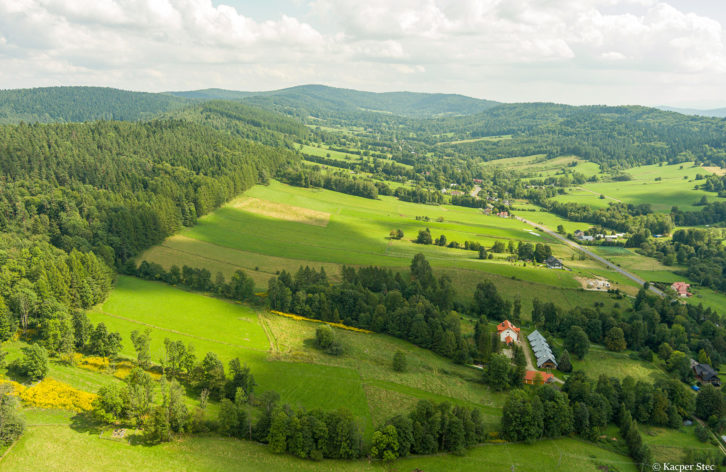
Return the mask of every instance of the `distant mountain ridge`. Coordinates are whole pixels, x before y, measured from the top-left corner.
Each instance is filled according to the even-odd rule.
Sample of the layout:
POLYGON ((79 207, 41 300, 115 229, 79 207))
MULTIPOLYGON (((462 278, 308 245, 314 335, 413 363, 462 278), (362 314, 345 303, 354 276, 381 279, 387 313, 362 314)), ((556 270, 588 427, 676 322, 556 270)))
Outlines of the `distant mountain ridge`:
POLYGON ((302 85, 273 91, 255 92, 246 92, 216 89, 210 89, 180 92, 167 92, 172 96, 195 99, 238 99, 262 105, 276 104, 280 106, 296 107, 335 108, 337 112, 345 111, 349 112, 362 111, 388 113, 408 117, 429 117, 445 115, 470 115, 480 113, 501 104, 495 101, 474 98, 456 94, 405 92, 386 92, 380 93, 338 88, 321 85, 302 85))
POLYGON ((659 106, 655 108, 665 111, 670 111, 688 115, 723 118, 726 117, 726 108, 704 109, 683 108, 666 106, 659 106))

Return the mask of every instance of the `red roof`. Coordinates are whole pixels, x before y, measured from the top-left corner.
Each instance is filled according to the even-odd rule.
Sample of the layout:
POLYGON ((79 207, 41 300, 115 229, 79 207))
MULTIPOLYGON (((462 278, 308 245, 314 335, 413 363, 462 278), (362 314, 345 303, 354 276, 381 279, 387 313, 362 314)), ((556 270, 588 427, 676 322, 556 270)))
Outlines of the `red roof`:
POLYGON ((505 320, 497 326, 497 328, 498 334, 507 329, 510 329, 519 334, 520 330, 521 329, 517 327, 512 324, 509 320, 505 320))
POLYGON ((524 379, 525 383, 530 383, 530 384, 534 383, 534 380, 539 374, 545 383, 554 377, 552 374, 544 372, 535 371, 527 370, 524 379))
POLYGON ((671 286, 675 291, 681 295, 687 295, 689 294, 688 290, 690 286, 690 284, 683 282, 676 282, 671 285, 671 286))

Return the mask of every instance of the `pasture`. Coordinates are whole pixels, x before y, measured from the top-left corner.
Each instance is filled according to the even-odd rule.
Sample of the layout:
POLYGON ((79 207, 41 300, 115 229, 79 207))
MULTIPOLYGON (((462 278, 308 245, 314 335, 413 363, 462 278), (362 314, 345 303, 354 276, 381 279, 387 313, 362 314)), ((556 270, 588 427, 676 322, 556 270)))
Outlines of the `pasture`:
POLYGON ((249 366, 258 384, 256 391, 274 390, 280 393, 282 401, 297 407, 335 409, 343 405, 354 413, 367 433, 390 412, 401 406, 395 402, 404 396, 410 405, 423 398, 480 407, 490 425, 497 425, 504 396, 490 391, 479 382, 481 371, 460 365, 404 341, 380 334, 365 334, 336 329, 336 334, 346 347, 345 355, 338 357, 326 355, 312 347, 311 342, 319 325, 312 322, 298 321, 266 312, 257 312, 247 306, 180 290, 163 284, 122 276, 106 303, 88 314, 94 323, 104 322, 110 330, 119 331, 123 338, 122 354, 129 357, 136 356, 129 338, 132 330, 151 329, 151 358, 159 363, 164 357, 163 339, 181 340, 194 346, 198 360, 208 352, 215 352, 224 363, 236 357, 249 366), (392 356, 398 349, 407 353, 410 369, 401 375, 392 371, 392 356))
MULTIPOLYGON (((254 280, 259 290, 264 290, 268 279, 281 270, 296 271, 300 266, 323 267, 335 281, 343 264, 356 266, 375 265, 389 267, 394 270, 405 270, 416 253, 423 253, 435 269, 439 269, 471 286, 486 278, 516 280, 532 283, 546 291, 551 287, 578 290, 579 284, 571 273, 506 261, 507 254, 495 254, 493 260, 478 260, 476 251, 414 244, 418 231, 429 228, 434 238, 444 234, 449 241, 476 241, 490 248, 496 241, 516 243, 520 241, 550 243, 556 256, 566 258, 572 254, 571 249, 546 235, 532 231, 530 226, 516 220, 484 215, 481 210, 447 205, 436 206, 402 202, 390 196, 372 200, 325 190, 292 187, 274 181, 268 186, 257 186, 245 193, 242 207, 235 201, 200 219, 195 227, 186 229, 139 256, 138 260, 156 262, 167 268, 174 264, 208 268, 213 274, 221 272, 228 277, 237 269, 245 270, 254 280), (401 229, 405 234, 401 240, 388 239, 390 230, 401 229), (306 209, 312 217, 294 216, 296 208, 306 209)), ((565 303, 570 293, 551 291, 552 295, 565 303)), ((521 296, 530 301, 536 291, 528 291, 521 296)), ((583 226, 566 222, 568 230, 583 226)), ((549 214, 537 213, 537 217, 549 214)))
POLYGON ((555 200, 563 202, 574 202, 588 205, 598 208, 606 207, 610 202, 620 202, 634 204, 651 204, 654 211, 661 212, 669 212, 673 206, 678 206, 682 210, 699 210, 699 206, 695 206, 704 195, 713 201, 717 198, 716 193, 694 189, 695 186, 705 181, 696 179, 697 174, 704 176, 710 175, 711 172, 702 167, 694 166, 691 162, 682 164, 666 165, 652 165, 636 167, 623 171, 631 176, 631 181, 606 181, 594 183, 586 183, 580 186, 570 188, 568 194, 556 196, 555 200), (601 200, 600 195, 606 197, 601 200))

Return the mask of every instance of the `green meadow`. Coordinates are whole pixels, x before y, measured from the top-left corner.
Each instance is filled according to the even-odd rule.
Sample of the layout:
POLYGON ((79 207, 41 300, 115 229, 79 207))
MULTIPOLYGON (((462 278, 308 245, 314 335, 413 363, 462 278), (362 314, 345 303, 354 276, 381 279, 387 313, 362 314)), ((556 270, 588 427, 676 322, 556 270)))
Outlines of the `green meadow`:
POLYGON ((683 210, 698 210, 696 205, 704 195, 713 201, 718 197, 715 193, 694 189, 695 186, 705 181, 696 179, 697 174, 710 175, 709 171, 701 167, 694 167, 691 162, 682 164, 638 166, 624 171, 633 178, 628 181, 608 181, 593 183, 586 183, 580 186, 570 188, 568 194, 555 196, 555 200, 563 202, 573 202, 589 205, 598 208, 606 207, 610 202, 621 202, 635 204, 647 203, 652 205, 654 211, 663 212, 669 212, 674 205, 683 210))
MULTIPOLYGON (((274 181, 268 186, 256 186, 245 193, 243 197, 200 219, 196 226, 186 229, 141 255, 138 259, 156 262, 167 268, 174 264, 208 268, 214 274, 220 271, 228 277, 237 269, 245 270, 254 280, 259 290, 265 290, 268 279, 281 270, 295 271, 301 266, 324 267, 335 281, 343 264, 358 266, 373 265, 389 267, 395 270, 405 270, 415 254, 422 252, 434 267, 472 287, 485 278, 501 281, 507 279, 535 284, 545 292, 551 287, 579 290, 580 284, 571 272, 552 270, 530 264, 506 262, 507 254, 495 254, 493 260, 478 260, 476 251, 414 244, 418 231, 429 228, 435 238, 444 234, 449 241, 476 241, 490 248, 496 241, 542 243, 550 244, 558 257, 571 258, 572 250, 558 241, 517 220, 485 215, 477 209, 443 205, 436 206, 403 202, 390 196, 374 200, 324 190, 293 187, 274 181), (387 235, 396 228, 404 232, 403 240, 390 240, 387 235), (250 198, 259 203, 257 207, 246 203, 250 198), (417 220, 416 217, 427 217, 428 221, 417 220)), ((536 212, 538 222, 545 217, 548 224, 559 223, 547 213, 536 212)), ((529 304, 539 290, 519 291, 529 304)), ((552 296, 565 300, 570 297, 569 291, 551 292, 552 296)), ((565 222, 567 229, 583 226, 565 222)))
MULTIPOLYGON (((181 340, 194 346, 198 360, 208 352, 215 352, 224 363, 236 357, 249 365, 258 384, 257 391, 274 390, 281 394, 281 401, 297 407, 335 409, 343 405, 354 413, 367 433, 403 405, 412 405, 421 398, 480 407, 491 427, 498 424, 504 396, 492 392, 480 382, 481 371, 469 367, 457 365, 424 349, 386 335, 357 333, 338 329, 337 334, 346 347, 345 355, 338 357, 322 354, 311 346, 318 323, 294 320, 200 294, 187 292, 164 284, 121 276, 115 289, 104 304, 88 313, 93 323, 104 322, 110 330, 119 331, 123 338, 122 356, 134 357, 134 350, 129 338, 133 330, 151 329, 151 354, 154 362, 160 362, 164 355, 163 339, 181 340), (400 375, 392 370, 392 356, 398 349, 407 353, 410 370, 400 375)), ((99 385, 79 386, 87 391, 96 391, 99 385)))

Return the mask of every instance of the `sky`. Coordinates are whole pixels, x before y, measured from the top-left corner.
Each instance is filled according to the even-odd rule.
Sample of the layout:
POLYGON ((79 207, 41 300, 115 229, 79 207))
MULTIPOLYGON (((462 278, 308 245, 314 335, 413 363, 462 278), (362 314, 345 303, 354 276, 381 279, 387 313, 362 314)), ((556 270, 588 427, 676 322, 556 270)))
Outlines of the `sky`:
POLYGON ((707 108, 726 107, 726 0, 200 0, 0 0, 0 89, 63 85, 97 85, 152 92, 209 88, 256 91, 313 83, 378 92, 399 90, 454 93, 507 102, 545 101, 574 104, 635 104, 707 108))

